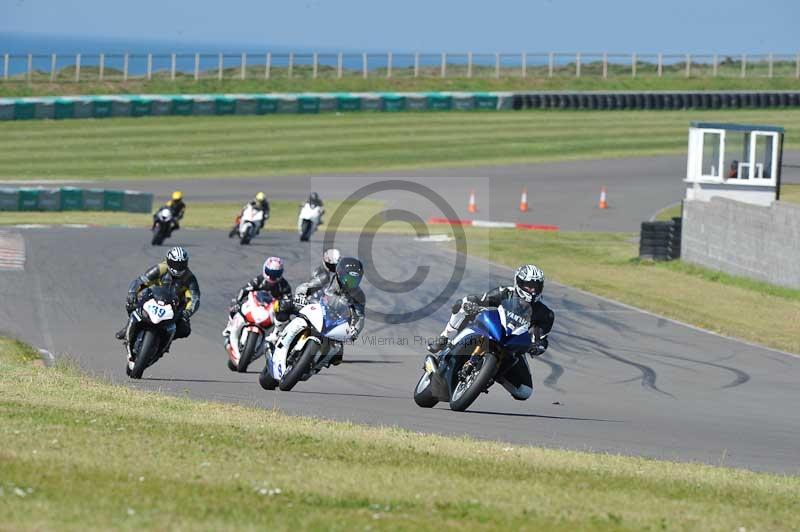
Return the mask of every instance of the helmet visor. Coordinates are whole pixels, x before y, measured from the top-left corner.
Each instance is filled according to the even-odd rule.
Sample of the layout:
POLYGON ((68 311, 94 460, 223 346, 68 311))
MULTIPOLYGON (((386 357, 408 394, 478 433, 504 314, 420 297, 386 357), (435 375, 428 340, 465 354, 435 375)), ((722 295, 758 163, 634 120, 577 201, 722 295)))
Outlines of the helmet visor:
POLYGON ((339 280, 342 287, 343 288, 348 291, 352 290, 356 288, 360 285, 361 279, 361 275, 354 275, 353 272, 348 272, 343 275, 339 276, 339 280))
POLYGON ((181 261, 167 260, 168 269, 170 274, 176 277, 180 277, 186 272, 188 264, 187 261, 181 261))
POLYGON ((530 280, 528 281, 517 279, 517 286, 522 290, 530 294, 535 297, 542 293, 543 286, 543 282, 540 280, 530 280))
POLYGON ((278 282, 282 278, 284 269, 274 269, 264 268, 264 276, 265 280, 271 284, 278 282))

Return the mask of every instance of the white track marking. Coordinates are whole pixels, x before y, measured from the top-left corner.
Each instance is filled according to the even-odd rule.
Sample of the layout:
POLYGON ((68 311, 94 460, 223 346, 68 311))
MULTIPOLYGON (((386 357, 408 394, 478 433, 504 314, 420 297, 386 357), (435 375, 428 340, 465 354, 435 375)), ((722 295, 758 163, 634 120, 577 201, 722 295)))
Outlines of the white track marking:
POLYGON ((23 237, 18 233, 13 233, 9 231, 0 230, 0 270, 24 270, 26 254, 25 249, 25 242, 23 237))

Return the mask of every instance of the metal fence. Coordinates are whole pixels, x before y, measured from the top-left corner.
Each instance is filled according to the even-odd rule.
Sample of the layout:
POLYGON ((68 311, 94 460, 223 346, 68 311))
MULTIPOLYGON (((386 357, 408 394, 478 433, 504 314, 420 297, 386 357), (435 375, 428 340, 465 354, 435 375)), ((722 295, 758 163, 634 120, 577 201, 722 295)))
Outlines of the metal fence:
POLYGON ((529 78, 533 79, 590 77, 595 78, 791 78, 800 79, 800 54, 748 54, 580 53, 445 53, 359 53, 275 52, 243 53, 175 53, 3 54, 2 59, 2 80, 9 82, 123 82, 135 80, 323 79, 362 78, 529 78))

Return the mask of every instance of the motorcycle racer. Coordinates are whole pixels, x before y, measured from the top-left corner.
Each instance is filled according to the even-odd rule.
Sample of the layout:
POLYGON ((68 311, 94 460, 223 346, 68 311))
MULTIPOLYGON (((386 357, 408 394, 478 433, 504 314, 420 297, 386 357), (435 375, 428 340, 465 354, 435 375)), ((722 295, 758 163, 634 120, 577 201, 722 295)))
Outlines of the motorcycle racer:
POLYGON ((270 216, 270 207, 264 192, 258 192, 252 200, 242 208, 233 227, 229 233, 229 238, 233 238, 237 234, 240 220, 248 204, 249 205, 258 210, 262 211, 264 215, 256 229, 256 234, 258 234, 270 216))
MULTIPOLYGON (((265 291, 270 293, 274 299, 278 301, 278 309, 275 316, 275 324, 272 335, 267 340, 274 341, 273 337, 281 330, 289 320, 292 309, 292 288, 289 282, 283 277, 284 269, 284 260, 278 257, 271 256, 267 258, 263 264, 261 274, 254 278, 241 288, 237 295, 232 301, 230 315, 234 316, 240 309, 249 292, 254 291, 265 291)), ((223 334, 227 336, 230 331, 226 328, 223 334)))
MULTIPOLYGON (((174 191, 171 196, 171 199, 165 203, 162 207, 156 210, 156 213, 165 207, 171 211, 172 215, 172 224, 167 235, 167 236, 171 236, 172 232, 180 228, 179 221, 184 217, 186 205, 183 200, 183 196, 181 191, 174 191)), ((157 218, 155 213, 153 216, 153 225, 151 229, 155 227, 157 218)))

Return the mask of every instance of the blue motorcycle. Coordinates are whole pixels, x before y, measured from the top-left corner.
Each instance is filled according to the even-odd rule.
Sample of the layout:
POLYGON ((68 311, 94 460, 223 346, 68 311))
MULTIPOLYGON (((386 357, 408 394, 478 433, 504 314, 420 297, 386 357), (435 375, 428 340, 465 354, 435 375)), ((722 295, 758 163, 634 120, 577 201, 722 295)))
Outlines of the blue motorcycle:
POLYGON ((531 305, 516 296, 503 301, 499 307, 482 310, 453 340, 451 346, 442 351, 437 358, 430 355, 426 357, 424 367, 425 372, 419 380, 414 393, 414 400, 420 407, 431 408, 441 401, 448 401, 451 409, 455 411, 464 411, 500 377, 517 364, 530 348, 532 339, 529 331, 532 317, 531 305))

